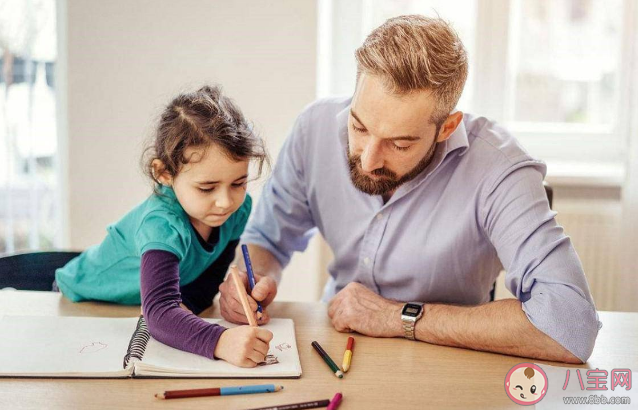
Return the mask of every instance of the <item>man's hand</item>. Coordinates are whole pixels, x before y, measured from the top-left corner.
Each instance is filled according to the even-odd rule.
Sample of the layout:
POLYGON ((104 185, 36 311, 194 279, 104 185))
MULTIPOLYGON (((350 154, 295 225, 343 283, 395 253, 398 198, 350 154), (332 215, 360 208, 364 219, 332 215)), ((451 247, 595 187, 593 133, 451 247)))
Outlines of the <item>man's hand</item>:
MULTIPOLYGON (((274 279, 255 274, 256 284, 251 294, 249 288, 247 275, 245 272, 238 269, 239 277, 242 281, 248 294, 248 302, 258 324, 266 324, 270 320, 265 308, 272 302, 276 295, 277 291, 277 286, 274 279), (257 320, 257 305, 256 301, 260 301, 263 311, 263 315, 261 320, 257 320)), ((237 291, 233 282, 229 275, 219 288, 220 296, 220 308, 222 317, 230 322, 240 324, 247 324, 248 322, 239 299, 237 291)))
POLYGON ((352 282, 343 289, 330 301, 328 314, 336 331, 343 332, 355 331, 362 334, 374 337, 398 337, 403 335, 401 317, 402 303, 383 298, 361 284, 352 282))

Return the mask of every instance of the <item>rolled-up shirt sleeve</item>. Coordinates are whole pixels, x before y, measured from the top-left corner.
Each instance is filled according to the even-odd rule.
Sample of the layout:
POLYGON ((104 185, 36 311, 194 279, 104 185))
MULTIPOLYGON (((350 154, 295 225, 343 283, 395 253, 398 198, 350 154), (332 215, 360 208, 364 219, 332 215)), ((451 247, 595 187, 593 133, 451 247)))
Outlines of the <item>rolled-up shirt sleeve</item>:
POLYGON ((255 210, 241 238, 243 243, 255 244, 264 248, 271 252, 283 267, 288 264, 294 252, 305 250, 309 241, 315 232, 315 226, 307 199, 304 166, 305 151, 304 114, 302 113, 295 123, 292 130, 279 154, 278 159, 272 174, 264 188, 255 210))
POLYGON ((526 161, 511 166, 486 184, 480 208, 484 231, 495 248, 506 272, 505 285, 522 303, 523 310, 533 325, 556 341, 585 363, 590 356, 601 325, 580 260, 569 238, 555 220, 556 213, 550 209, 542 182, 545 171, 544 164, 534 161, 526 161))

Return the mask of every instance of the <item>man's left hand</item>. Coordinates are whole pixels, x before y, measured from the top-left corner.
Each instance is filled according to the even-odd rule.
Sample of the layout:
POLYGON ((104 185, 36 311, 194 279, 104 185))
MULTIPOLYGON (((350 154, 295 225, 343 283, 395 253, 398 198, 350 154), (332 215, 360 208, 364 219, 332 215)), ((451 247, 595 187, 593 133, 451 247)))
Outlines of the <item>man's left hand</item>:
POLYGON ((349 284, 339 292, 335 296, 329 303, 328 314, 336 331, 345 332, 355 331, 362 334, 374 337, 398 337, 403 335, 403 331, 401 319, 401 312, 403 303, 386 299, 375 293, 360 283, 354 283, 349 284))

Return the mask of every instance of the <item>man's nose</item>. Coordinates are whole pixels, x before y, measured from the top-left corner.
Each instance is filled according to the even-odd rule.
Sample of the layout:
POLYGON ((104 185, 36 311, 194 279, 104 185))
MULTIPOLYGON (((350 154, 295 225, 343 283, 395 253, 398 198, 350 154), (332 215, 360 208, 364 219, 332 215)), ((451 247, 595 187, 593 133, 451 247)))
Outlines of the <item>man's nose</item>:
POLYGON ((365 146, 361 156, 361 166, 364 172, 371 172, 375 170, 383 167, 384 163, 381 151, 381 146, 380 142, 371 141, 365 146))

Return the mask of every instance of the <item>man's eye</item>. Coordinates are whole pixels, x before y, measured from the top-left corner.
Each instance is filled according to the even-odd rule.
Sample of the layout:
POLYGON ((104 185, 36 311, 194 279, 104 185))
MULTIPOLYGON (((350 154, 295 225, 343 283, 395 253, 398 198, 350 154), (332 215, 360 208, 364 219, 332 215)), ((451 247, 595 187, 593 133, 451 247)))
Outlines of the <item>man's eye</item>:
POLYGON ((395 144, 392 144, 393 148, 397 150, 402 151, 408 150, 411 146, 407 146, 405 147, 399 146, 395 144))
POLYGON ((533 395, 536 391, 536 386, 534 385, 532 385, 530 389, 530 390, 533 395))

